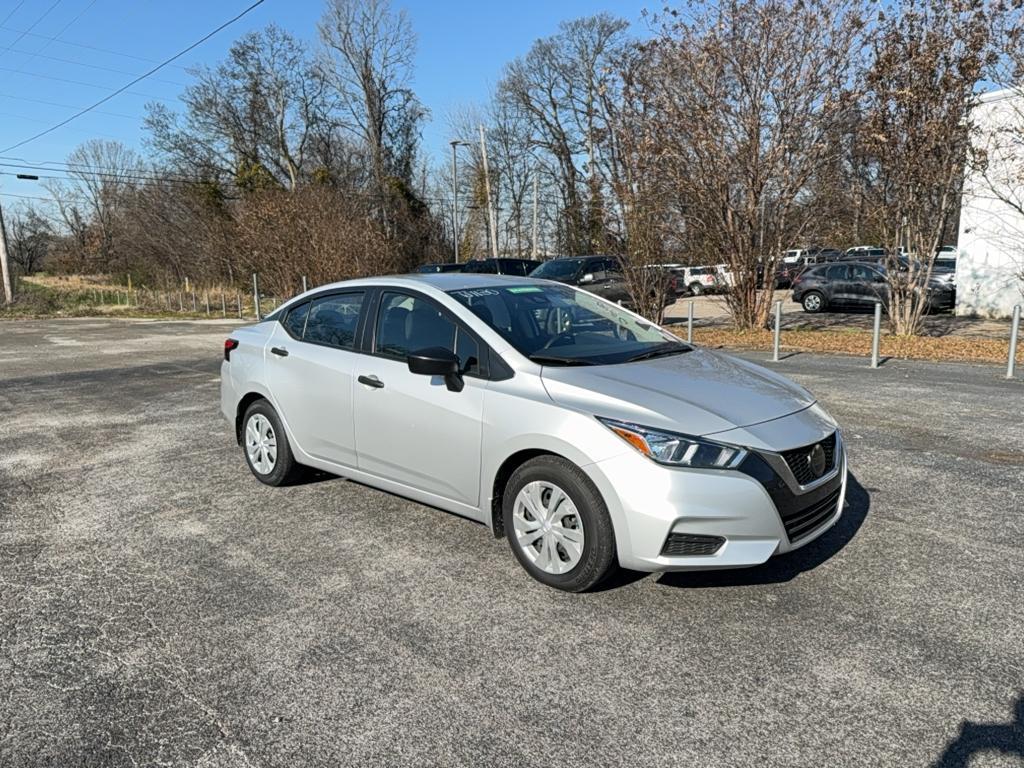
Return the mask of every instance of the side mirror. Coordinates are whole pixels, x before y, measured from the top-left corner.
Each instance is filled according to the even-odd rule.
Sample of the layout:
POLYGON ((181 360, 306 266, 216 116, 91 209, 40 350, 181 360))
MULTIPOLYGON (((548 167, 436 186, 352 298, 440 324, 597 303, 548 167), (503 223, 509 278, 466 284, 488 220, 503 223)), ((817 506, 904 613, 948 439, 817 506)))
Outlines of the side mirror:
POLYGON ((464 388, 464 382, 459 367, 458 357, 450 350, 439 347, 432 347, 413 352, 407 356, 407 364, 411 373, 430 376, 443 376, 447 387, 451 391, 459 392, 464 388))
POLYGON ((582 284, 590 283, 594 282, 595 278, 594 273, 586 273, 581 277, 580 282, 582 284))

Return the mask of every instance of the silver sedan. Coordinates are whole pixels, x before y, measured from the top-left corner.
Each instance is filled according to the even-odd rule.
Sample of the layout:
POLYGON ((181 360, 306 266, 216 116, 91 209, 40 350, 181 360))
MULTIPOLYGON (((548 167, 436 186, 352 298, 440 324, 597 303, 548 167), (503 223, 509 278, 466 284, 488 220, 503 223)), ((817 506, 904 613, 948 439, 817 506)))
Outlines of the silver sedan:
POLYGON ((257 324, 240 328, 225 343, 221 382, 221 411, 232 424, 252 474, 269 486, 295 482, 308 467, 337 474, 479 521, 510 542, 512 551, 529 575, 552 587, 579 592, 595 586, 618 565, 643 572, 751 566, 812 541, 839 520, 846 490, 846 460, 838 426, 805 389, 764 368, 689 344, 632 312, 573 287, 525 278, 453 273, 355 280, 324 286, 300 295, 257 324))

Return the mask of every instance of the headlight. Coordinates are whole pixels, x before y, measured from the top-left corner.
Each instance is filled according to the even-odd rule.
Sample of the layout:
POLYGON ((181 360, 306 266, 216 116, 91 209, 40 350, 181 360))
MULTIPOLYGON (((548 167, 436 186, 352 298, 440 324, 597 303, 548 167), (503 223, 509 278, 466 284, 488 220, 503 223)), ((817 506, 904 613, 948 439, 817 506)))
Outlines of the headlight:
POLYGON ((727 445, 704 439, 645 427, 635 424, 598 417, 601 422, 638 451, 662 465, 711 469, 729 469, 738 466, 747 455, 747 451, 739 447, 727 445))

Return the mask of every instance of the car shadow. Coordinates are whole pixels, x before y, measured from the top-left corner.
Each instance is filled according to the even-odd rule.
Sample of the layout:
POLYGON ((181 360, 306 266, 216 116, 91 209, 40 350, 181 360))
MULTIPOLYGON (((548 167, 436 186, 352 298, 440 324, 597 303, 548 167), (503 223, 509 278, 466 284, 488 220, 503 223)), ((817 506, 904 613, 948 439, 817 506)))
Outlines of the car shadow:
POLYGON ((1014 706, 1014 720, 1004 723, 977 723, 966 720, 962 720, 957 736, 948 743, 944 751, 932 765, 932 768, 967 768, 974 756, 983 753, 995 753, 1024 759, 1024 693, 1019 693, 1014 706))
POLYGON ((870 494, 850 472, 848 481, 845 510, 836 525, 816 540, 793 552, 771 558, 762 565, 746 568, 699 571, 669 572, 663 574, 656 580, 659 585, 680 588, 708 588, 758 585, 788 582, 804 572, 812 570, 830 559, 843 549, 854 537, 864 522, 870 509, 870 494))

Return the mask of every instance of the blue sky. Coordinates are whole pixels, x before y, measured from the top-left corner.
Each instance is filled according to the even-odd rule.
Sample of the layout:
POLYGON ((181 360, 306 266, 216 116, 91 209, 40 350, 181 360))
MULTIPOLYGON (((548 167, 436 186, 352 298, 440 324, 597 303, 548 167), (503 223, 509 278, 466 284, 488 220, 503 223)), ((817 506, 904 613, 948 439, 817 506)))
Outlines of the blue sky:
MULTIPOLYGON (((56 123, 121 86, 153 65, 186 47, 249 5, 249 0, 193 1, 125 0, 0 0, 0 147, 6 147, 56 123)), ((534 40, 554 33, 560 21, 607 10, 639 25, 642 9, 661 5, 649 0, 512 0, 508 2, 430 2, 426 0, 393 1, 394 6, 406 8, 419 39, 414 88, 432 115, 424 130, 424 149, 437 160, 445 150, 446 116, 450 109, 466 104, 485 102, 505 63, 526 51, 534 40)), ((232 41, 247 31, 275 22, 305 40, 313 41, 323 6, 322 0, 270 0, 180 60, 68 126, 7 154, 31 161, 62 161, 78 143, 95 136, 118 139, 141 148, 144 107, 147 101, 160 100, 173 104, 189 77, 184 68, 196 63, 213 63, 223 58, 232 41)), ((1 176, 0 187, 7 193, 40 194, 37 184, 1 176)))

